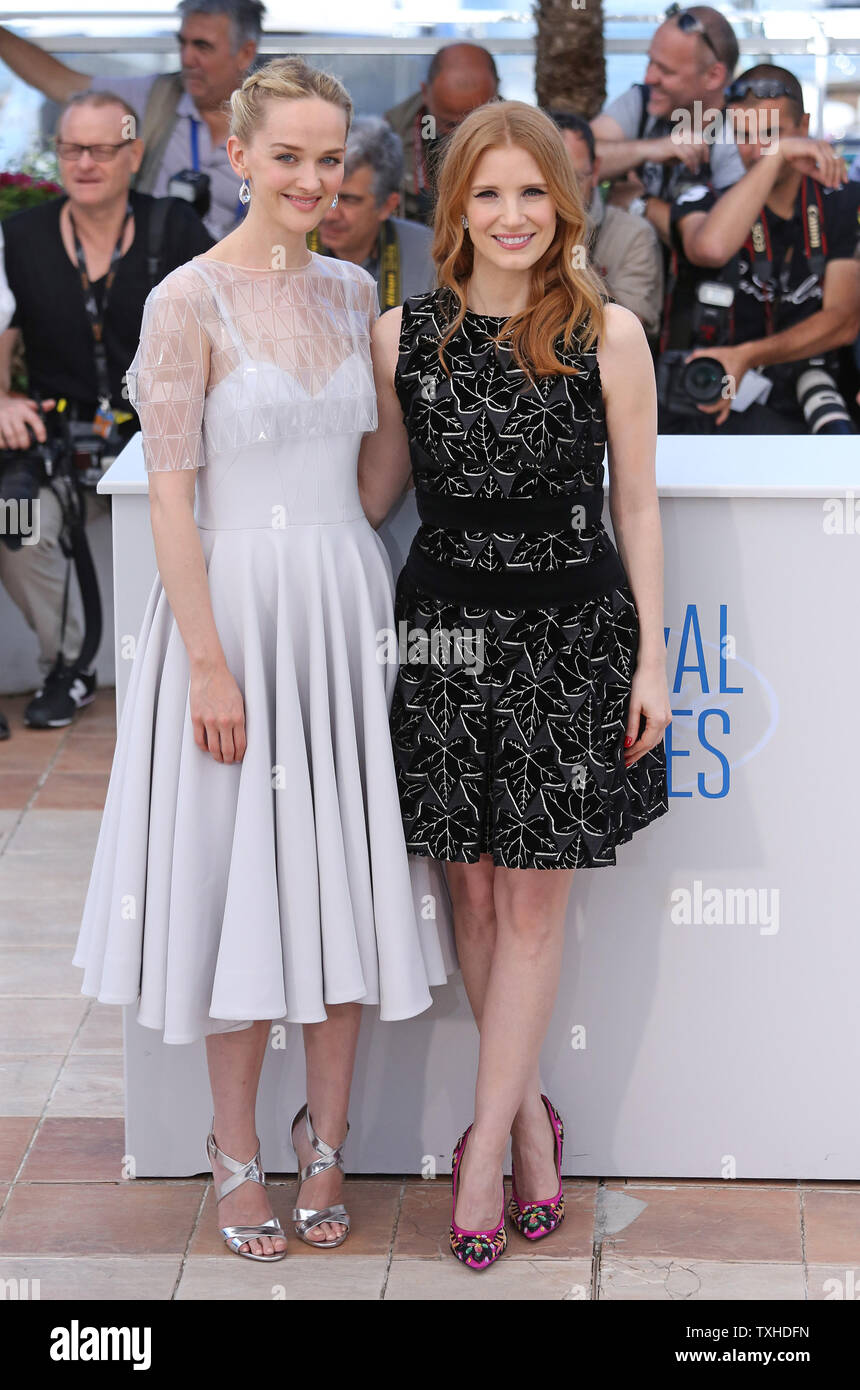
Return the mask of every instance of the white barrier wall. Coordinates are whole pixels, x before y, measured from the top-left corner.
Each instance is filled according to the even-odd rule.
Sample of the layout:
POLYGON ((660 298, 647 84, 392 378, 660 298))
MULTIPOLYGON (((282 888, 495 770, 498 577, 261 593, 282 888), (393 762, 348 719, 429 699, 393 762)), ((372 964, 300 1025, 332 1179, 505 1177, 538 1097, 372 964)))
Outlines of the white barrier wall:
MULTIPOLYGON (((565 1174, 612 1176, 860 1179, 860 1136, 856 1099, 860 962, 856 872, 860 746, 855 727, 860 665, 857 618, 860 556, 860 456, 855 439, 660 437, 657 468, 665 551, 665 623, 673 723, 667 731, 671 811, 618 850, 618 867, 576 872, 559 995, 542 1057, 545 1087, 566 1120, 565 1174)), ((460 979, 434 991, 434 1007, 413 1020, 382 1024, 367 1009, 356 1070, 346 1161, 351 1172, 449 1171, 452 1144, 472 1117, 477 1037, 460 979)), ((204 1045, 166 1046, 125 1009, 126 1143, 140 1177, 205 1172, 204 1142, 211 1115, 204 1045)), ((136 634, 156 570, 138 436, 117 460, 100 487, 113 493, 116 648, 136 634)), ((287 1125, 304 1098, 300 1029, 289 1025, 284 1049, 269 1049, 264 1066, 257 1112, 263 1165, 272 1171, 295 1170, 287 1125)), ((382 531, 397 572, 417 522, 410 496, 382 531)), ((118 657, 117 700, 121 709, 130 665, 118 657)))

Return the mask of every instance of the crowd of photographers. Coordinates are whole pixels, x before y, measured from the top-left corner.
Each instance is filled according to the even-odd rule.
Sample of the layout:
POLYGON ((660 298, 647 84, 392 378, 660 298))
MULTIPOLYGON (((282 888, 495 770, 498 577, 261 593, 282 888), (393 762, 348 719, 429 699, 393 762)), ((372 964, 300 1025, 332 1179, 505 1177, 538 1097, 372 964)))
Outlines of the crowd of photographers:
MULTIPOLYGON (((227 157, 225 101, 256 60, 264 10, 260 0, 181 0, 180 72, 135 78, 86 77, 10 31, 0 27, 0 61, 60 106, 54 140, 64 195, 5 219, 0 250, 0 505, 38 503, 38 535, 5 527, 0 534, 0 581, 37 637, 42 681, 23 714, 30 728, 61 728, 95 697, 93 662, 101 634, 101 601, 85 534, 87 522, 106 504, 93 490, 104 468, 138 427, 124 389, 124 374, 137 346, 144 300, 157 280, 225 235, 243 215, 238 179, 227 157), (27 391, 14 389, 16 352, 26 365, 27 391)), ((731 24, 714 8, 671 6, 651 40, 645 77, 591 120, 553 108, 588 215, 589 253, 613 297, 639 316, 654 352, 662 433, 850 433, 860 425, 860 160, 853 178, 828 142, 810 138, 801 85, 786 68, 760 64, 735 77, 740 52, 731 24)), ((418 91, 381 115, 356 117, 351 128, 339 201, 308 240, 313 250, 359 263, 376 278, 382 311, 436 283, 430 253, 435 174, 447 137, 471 109, 502 95, 492 55, 477 45, 462 42, 438 50, 418 91)), ((0 713, 0 739, 10 734, 0 713)))

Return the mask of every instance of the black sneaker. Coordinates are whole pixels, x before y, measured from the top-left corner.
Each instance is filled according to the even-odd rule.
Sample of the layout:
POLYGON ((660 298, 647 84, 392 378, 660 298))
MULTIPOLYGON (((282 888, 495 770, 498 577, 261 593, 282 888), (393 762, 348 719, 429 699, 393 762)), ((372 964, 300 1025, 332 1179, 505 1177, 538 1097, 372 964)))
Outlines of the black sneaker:
POLYGON ((95 672, 85 673, 66 665, 60 655, 42 685, 24 711, 24 724, 34 728, 56 728, 70 724, 78 710, 94 701, 96 680, 95 672))
POLYGON ((10 738, 10 730, 7 718, 1 711, 0 714, 0 741, 10 738))

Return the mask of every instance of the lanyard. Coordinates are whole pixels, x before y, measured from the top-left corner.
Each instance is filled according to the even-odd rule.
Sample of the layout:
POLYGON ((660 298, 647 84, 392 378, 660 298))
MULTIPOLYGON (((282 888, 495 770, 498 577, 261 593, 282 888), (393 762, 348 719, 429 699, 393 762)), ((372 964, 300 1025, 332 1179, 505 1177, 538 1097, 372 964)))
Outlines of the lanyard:
MULTIPOLYGON (((200 171, 199 144, 199 136, 198 127, 200 123, 195 117, 189 115, 191 154, 192 167, 196 173, 200 171)), ((242 219, 246 211, 246 206, 237 195, 237 200, 235 216, 237 221, 242 219)))
MULTIPOLYGON (((390 218, 381 223, 377 255, 379 267, 379 285, 381 304, 381 313, 402 303, 402 270, 399 243, 395 229, 390 218)), ((307 235, 307 243, 310 250, 322 254, 329 254, 322 245, 318 226, 307 235)))
POLYGON ((125 215, 119 237, 112 253, 110 265, 105 281, 100 313, 87 271, 85 256, 70 208, 69 218, 75 242, 78 268, 83 289, 85 309, 90 323, 94 344, 94 353, 98 393, 101 405, 107 411, 110 407, 110 388, 105 345, 103 339, 104 322, 110 290, 114 282, 117 264, 122 254, 122 245, 129 219, 133 216, 132 204, 128 199, 125 215))
MULTIPOLYGON (((771 237, 767 219, 767 211, 764 207, 752 228, 745 244, 752 272, 767 294, 763 304, 767 335, 775 332, 776 317, 782 302, 782 294, 774 277, 771 237)), ((822 281, 826 266, 827 244, 821 195, 818 183, 804 174, 801 191, 802 221, 805 260, 816 279, 822 281), (810 199, 810 188, 815 197, 810 199)), ((793 247, 789 246, 782 268, 787 268, 791 262, 793 247)))

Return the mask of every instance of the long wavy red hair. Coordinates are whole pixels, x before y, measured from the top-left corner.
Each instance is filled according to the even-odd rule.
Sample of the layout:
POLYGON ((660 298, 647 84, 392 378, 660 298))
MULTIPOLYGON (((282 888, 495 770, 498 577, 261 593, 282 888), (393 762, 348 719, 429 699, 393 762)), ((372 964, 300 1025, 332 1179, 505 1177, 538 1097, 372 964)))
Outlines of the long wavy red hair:
POLYGON ((476 163, 486 150, 515 145, 527 151, 539 166, 556 209, 556 230, 551 244, 531 269, 530 299, 526 309, 509 317, 494 342, 509 341, 516 364, 528 375, 577 374, 577 368, 558 360, 553 346, 560 335, 568 351, 575 335, 583 351, 594 343, 602 329, 606 292, 601 279, 588 262, 580 269, 574 265, 576 248, 587 248, 587 217, 561 131, 547 114, 521 100, 491 101, 471 111, 448 137, 437 174, 432 253, 438 285, 447 287, 460 307, 440 341, 439 356, 443 369, 451 375, 443 357, 445 346, 462 323, 467 305, 463 287, 472 273, 474 254, 472 242, 462 224, 476 163))

